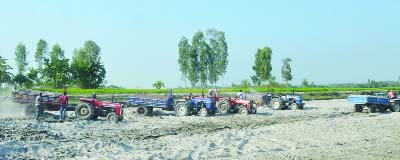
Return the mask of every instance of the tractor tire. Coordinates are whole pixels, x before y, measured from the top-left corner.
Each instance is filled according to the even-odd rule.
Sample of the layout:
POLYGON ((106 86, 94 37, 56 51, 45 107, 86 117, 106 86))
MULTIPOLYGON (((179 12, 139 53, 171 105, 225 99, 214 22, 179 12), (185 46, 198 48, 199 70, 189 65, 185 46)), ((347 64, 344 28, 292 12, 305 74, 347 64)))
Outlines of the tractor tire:
POLYGON ((91 104, 87 103, 80 103, 77 107, 75 113, 78 118, 84 120, 88 120, 92 119, 95 115, 94 114, 94 108, 91 104))
POLYGON ((242 115, 248 115, 249 113, 248 109, 246 107, 242 107, 239 109, 239 113, 242 115))
POLYGON ((279 98, 273 98, 271 101, 271 105, 272 109, 277 110, 279 110, 283 108, 284 106, 284 105, 281 99, 279 98))
POLYGON ((392 112, 399 112, 400 110, 400 104, 396 104, 392 105, 390 109, 391 109, 392 112))
POLYGON ((377 106, 375 105, 370 105, 368 108, 368 113, 375 113, 377 110, 377 106))
POLYGON ((136 112, 136 114, 143 116, 147 116, 150 115, 150 111, 149 107, 141 105, 142 106, 138 106, 136 112))
POLYGON ((107 121, 116 123, 117 121, 118 123, 118 117, 115 113, 111 112, 112 113, 108 113, 107 116, 107 121))
POLYGON ((383 106, 379 106, 378 108, 381 113, 383 113, 387 111, 387 107, 382 105, 383 106))
POLYGON ((292 103, 289 108, 292 110, 296 110, 299 109, 298 105, 296 103, 292 103))
POLYGON ((29 104, 25 107, 24 112, 25 110, 25 115, 28 116, 34 116, 36 111, 35 106, 31 104, 29 104))
POLYGON ((118 121, 122 121, 124 117, 125 116, 118 116, 118 121))
POLYGON ((254 107, 250 107, 250 114, 256 114, 257 113, 257 109, 254 107))
POLYGON ((209 115, 209 114, 206 108, 205 109, 204 107, 200 109, 199 114, 200 116, 204 117, 208 117, 209 115))
POLYGON ((354 112, 362 112, 363 111, 363 107, 359 105, 354 105, 354 112))
POLYGON ((189 110, 188 106, 184 103, 183 102, 181 103, 177 103, 175 108, 175 112, 176 116, 188 116, 189 114, 189 110))
POLYGON ((97 120, 98 119, 98 115, 94 115, 92 118, 92 120, 97 120))
POLYGON ((219 101, 217 104, 217 108, 219 113, 227 113, 227 112, 230 107, 228 102, 226 101, 219 101))

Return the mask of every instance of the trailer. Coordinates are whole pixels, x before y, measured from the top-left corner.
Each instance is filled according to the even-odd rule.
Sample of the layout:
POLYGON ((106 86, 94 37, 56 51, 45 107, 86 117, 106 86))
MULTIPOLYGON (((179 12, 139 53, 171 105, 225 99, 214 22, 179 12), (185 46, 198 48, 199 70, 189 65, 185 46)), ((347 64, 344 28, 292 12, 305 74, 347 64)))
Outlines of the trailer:
POLYGON ((374 96, 368 95, 352 95, 348 96, 348 103, 351 104, 354 108, 354 112, 363 112, 363 110, 367 110, 368 113, 374 113, 378 111, 383 112, 387 111, 387 109, 389 109, 393 112, 399 112, 400 106, 400 99, 390 99, 382 96, 378 96, 381 94, 375 94, 374 96))
POLYGON ((163 110, 171 111, 175 111, 172 93, 171 89, 166 95, 157 96, 159 95, 152 96, 148 95, 139 95, 129 96, 127 102, 127 107, 134 107, 137 114, 145 116, 147 116, 151 115, 154 109, 155 108, 159 108, 163 110))

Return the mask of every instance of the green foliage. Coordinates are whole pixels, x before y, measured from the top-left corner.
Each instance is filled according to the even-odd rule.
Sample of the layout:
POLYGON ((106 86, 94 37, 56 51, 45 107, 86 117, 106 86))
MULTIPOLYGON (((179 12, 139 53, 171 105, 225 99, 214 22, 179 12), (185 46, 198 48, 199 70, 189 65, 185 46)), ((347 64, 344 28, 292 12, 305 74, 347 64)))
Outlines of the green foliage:
POLYGON ((292 80, 293 76, 292 78, 291 67, 289 63, 292 61, 290 58, 286 58, 282 60, 283 65, 282 66, 281 71, 282 77, 286 82, 288 85, 288 81, 292 80))
POLYGON ((302 84, 303 87, 308 87, 309 85, 309 83, 307 79, 303 79, 302 84))
POLYGON ((188 79, 194 88, 199 81, 202 87, 207 86, 207 82, 214 84, 218 81, 220 77, 226 73, 226 69, 228 62, 227 58, 228 54, 227 49, 228 49, 227 45, 225 41, 225 33, 214 29, 208 29, 206 36, 201 30, 195 33, 192 39, 192 45, 188 44, 188 40, 184 37, 180 40, 178 47, 179 51, 179 55, 178 62, 180 66, 180 70, 184 79, 188 79))
POLYGON ((240 84, 240 88, 247 88, 251 87, 251 85, 249 81, 250 80, 244 79, 246 80, 242 80, 240 84))
POLYGON ((52 47, 52 51, 50 53, 50 59, 45 58, 45 66, 43 70, 43 74, 46 78, 45 80, 47 84, 53 87, 54 88, 62 88, 64 85, 69 83, 70 78, 70 74, 69 59, 65 58, 64 53, 64 52, 58 44, 57 44, 52 47))
POLYGON ((165 83, 159 80, 157 81, 153 84, 153 87, 157 89, 165 88, 165 83))
POLYGON ((20 73, 19 73, 14 77, 13 81, 18 85, 21 87, 24 85, 22 84, 29 82, 29 79, 24 75, 20 73))
POLYGON ((100 48, 95 42, 91 41, 86 41, 83 48, 74 51, 74 55, 71 66, 72 77, 75 85, 76 83, 79 87, 87 89, 94 88, 98 88, 103 85, 105 81, 105 77, 106 71, 104 66, 101 62, 100 52, 100 48))
POLYGON ((258 49, 255 55, 255 63, 253 67, 252 68, 255 72, 255 76, 259 78, 261 82, 262 81, 270 80, 272 68, 271 63, 272 50, 268 47, 265 47, 261 49, 258 49))
POLYGON ((25 88, 33 88, 36 83, 37 85, 39 80, 38 75, 38 70, 36 70, 33 68, 29 68, 27 73, 26 74, 26 78, 28 78, 28 81, 23 84, 27 87, 25 88))
POLYGON ((18 74, 23 74, 25 71, 28 64, 27 61, 27 53, 25 45, 21 42, 17 45, 15 53, 16 57, 15 59, 16 61, 18 72, 18 74))
POLYGON ((48 45, 46 41, 42 39, 41 38, 37 44, 37 48, 34 56, 36 63, 37 61, 39 71, 41 71, 43 69, 44 63, 45 58, 47 58, 47 45, 48 45))
POLYGON ((187 87, 186 79, 187 79, 190 69, 190 65, 188 60, 190 57, 191 52, 190 54, 191 47, 189 43, 187 38, 186 37, 182 37, 178 45, 178 62, 182 76, 182 80, 186 81, 185 82, 185 87, 187 87))
POLYGON ((0 86, 1 88, 1 83, 10 83, 12 82, 13 74, 10 72, 8 71, 12 69, 6 62, 7 60, 0 56, 0 86))

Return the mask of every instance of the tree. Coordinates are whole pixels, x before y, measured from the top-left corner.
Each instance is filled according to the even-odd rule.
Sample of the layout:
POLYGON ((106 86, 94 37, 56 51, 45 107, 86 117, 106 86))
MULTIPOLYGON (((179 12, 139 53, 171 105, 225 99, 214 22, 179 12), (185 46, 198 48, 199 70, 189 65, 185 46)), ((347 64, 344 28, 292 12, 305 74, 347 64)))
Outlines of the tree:
POLYGON ((258 86, 262 85, 261 84, 260 78, 255 75, 254 75, 252 76, 251 77, 251 78, 253 85, 258 86))
POLYGON ((69 59, 65 58, 64 54, 64 50, 61 49, 60 45, 56 44, 52 47, 52 51, 50 53, 50 59, 46 58, 45 59, 45 66, 43 70, 43 74, 46 78, 46 83, 54 88, 62 88, 65 84, 69 83, 70 77, 70 72, 69 59))
POLYGON ((272 68, 271 63, 272 50, 268 47, 265 47, 261 49, 258 49, 255 55, 255 63, 253 67, 252 68, 255 72, 255 76, 259 78, 261 82, 262 81, 270 80, 272 68))
POLYGON ((17 45, 15 53, 16 57, 15 59, 16 61, 18 72, 18 74, 23 74, 25 71, 28 64, 27 61, 26 56, 27 58, 27 53, 25 45, 21 42, 17 45))
POLYGON ((157 89, 165 88, 165 83, 159 80, 157 81, 153 84, 153 88, 154 87, 157 89))
POLYGON ((240 84, 240 87, 243 88, 249 88, 251 85, 249 81, 250 80, 244 79, 246 80, 242 80, 240 84))
POLYGON ((291 67, 289 63, 291 62, 291 59, 290 58, 286 58, 282 60, 283 65, 282 66, 281 71, 282 77, 285 81, 287 86, 288 86, 288 81, 292 80, 291 67))
POLYGON ((225 33, 212 28, 207 30, 207 34, 208 42, 210 49, 208 57, 208 78, 210 83, 215 85, 219 78, 225 74, 228 63, 228 51, 227 53, 228 48, 227 44, 225 40, 225 33))
POLYGON ((34 83, 38 83, 39 80, 38 75, 38 70, 36 70, 33 68, 29 68, 26 74, 26 78, 29 80, 24 84, 27 88, 31 88, 36 84, 34 83))
POLYGON ((307 79, 303 79, 302 84, 302 86, 307 87, 309 86, 309 83, 307 79))
POLYGON ((8 71, 12 69, 6 62, 8 60, 0 56, 0 87, 1 89, 1 84, 4 83, 11 83, 13 78, 12 78, 13 76, 11 72, 8 71))
POLYGON ((24 75, 20 73, 19 73, 14 77, 13 81, 18 85, 19 85, 21 88, 23 84, 29 81, 29 79, 24 75))
POLYGON ((85 41, 83 48, 74 51, 74 54, 71 65, 72 78, 74 79, 74 83, 78 85, 79 87, 87 89, 90 88, 98 88, 103 85, 104 85, 105 81, 105 77, 106 71, 104 65, 101 63, 100 48, 95 42, 91 41, 85 41))
POLYGON ((47 45, 48 45, 46 41, 42 39, 41 38, 37 44, 37 48, 35 54, 35 60, 38 64, 38 68, 39 72, 41 72, 43 68, 44 64, 45 57, 46 59, 47 57, 47 45))
POLYGON ((207 86, 207 82, 215 85, 219 78, 225 74, 228 63, 227 59, 228 55, 227 48, 228 50, 227 44, 225 40, 225 33, 214 29, 208 29, 205 34, 201 31, 196 32, 193 36, 191 46, 185 37, 181 38, 181 40, 178 45, 178 52, 179 56, 178 61, 183 78, 186 80, 186 77, 190 82, 194 88, 199 81, 202 87, 207 86))
POLYGON ((186 81, 185 82, 185 87, 187 87, 187 78, 190 71, 190 65, 188 60, 190 56, 191 47, 189 43, 187 38, 186 37, 182 37, 178 45, 178 54, 179 54, 178 58, 178 62, 182 76, 182 80, 186 81))

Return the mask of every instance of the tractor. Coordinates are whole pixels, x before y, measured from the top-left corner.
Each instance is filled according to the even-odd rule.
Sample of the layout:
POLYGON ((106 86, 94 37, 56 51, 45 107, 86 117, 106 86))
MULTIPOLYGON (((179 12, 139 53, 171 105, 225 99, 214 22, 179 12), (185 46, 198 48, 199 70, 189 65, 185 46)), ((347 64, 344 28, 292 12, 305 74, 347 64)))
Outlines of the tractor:
POLYGON ((256 114, 257 110, 254 106, 254 101, 252 100, 246 100, 233 98, 229 98, 227 99, 223 99, 217 103, 217 107, 220 113, 239 113, 243 115, 252 114, 256 114))
POLYGON ((294 89, 292 93, 293 94, 279 95, 277 96, 273 95, 273 92, 269 92, 262 97, 264 104, 269 104, 272 109, 277 110, 291 109, 292 110, 303 109, 305 104, 305 103, 302 102, 302 96, 294 94, 294 89))
POLYGON ((181 100, 178 100, 175 105, 175 112, 176 116, 180 116, 199 115, 205 117, 212 115, 216 115, 215 114, 217 110, 216 105, 216 99, 218 98, 208 97, 195 97, 191 98, 185 98, 181 100))
POLYGON ((122 121, 123 119, 123 109, 124 105, 123 104, 104 101, 98 101, 97 99, 87 98, 80 98, 80 102, 76 108, 75 113, 78 118, 84 120, 94 120, 98 118, 99 117, 106 117, 107 121, 113 122, 122 121))

